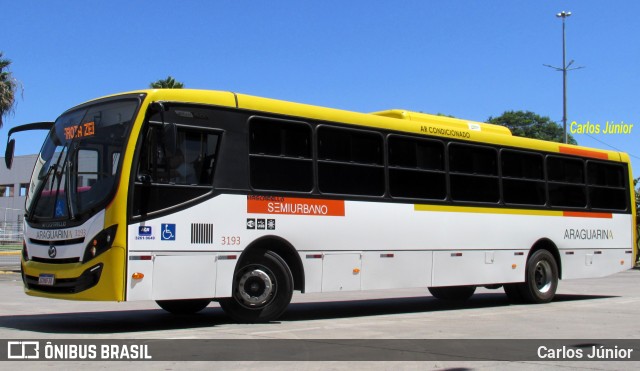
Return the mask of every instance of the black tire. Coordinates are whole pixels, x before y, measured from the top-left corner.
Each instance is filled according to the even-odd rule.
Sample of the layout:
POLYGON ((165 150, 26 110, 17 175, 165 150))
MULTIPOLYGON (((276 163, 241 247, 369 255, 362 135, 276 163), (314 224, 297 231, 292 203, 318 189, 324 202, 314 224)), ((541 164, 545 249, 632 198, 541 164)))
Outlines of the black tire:
POLYGON ((155 302, 163 309, 173 314, 183 315, 186 314, 193 314, 198 312, 206 308, 211 301, 210 299, 189 299, 185 300, 159 300, 155 302))
POLYGON ((557 263, 552 253, 546 250, 539 250, 532 254, 527 263, 525 277, 525 282, 519 285, 519 290, 525 302, 537 304, 547 303, 553 300, 557 289, 559 276, 557 263))
POLYGON ((523 303, 524 299, 521 293, 520 288, 522 284, 516 283, 513 283, 509 284, 504 284, 503 287, 506 294, 510 302, 516 304, 523 303))
POLYGON ((291 300, 293 292, 293 276, 285 261, 278 255, 271 251, 258 251, 244 258, 234 275, 233 294, 231 298, 220 299, 219 304, 226 314, 236 321, 245 323, 268 322, 277 319, 286 309, 291 300))
POLYGON ((455 302, 463 302, 467 300, 475 293, 476 287, 474 286, 450 286, 448 287, 429 287, 428 289, 431 294, 438 299, 455 302))

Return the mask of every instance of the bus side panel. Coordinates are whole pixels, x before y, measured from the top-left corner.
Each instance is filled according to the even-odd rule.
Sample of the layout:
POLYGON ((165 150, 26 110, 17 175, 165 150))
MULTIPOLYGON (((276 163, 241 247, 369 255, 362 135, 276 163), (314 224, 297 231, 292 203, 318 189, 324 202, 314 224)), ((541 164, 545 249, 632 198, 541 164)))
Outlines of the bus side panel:
POLYGON ((363 253, 362 267, 362 290, 379 289, 405 288, 408 287, 426 287, 431 286, 433 252, 429 251, 397 251, 390 250, 386 251, 376 251, 363 253))
POLYGON ((168 255, 157 255, 154 260, 153 285, 153 300, 168 300, 176 298, 178 296, 183 299, 211 298, 215 297, 216 264, 216 257, 213 255, 197 255, 176 256, 168 255))
POLYGON ((127 300, 161 300, 182 299, 215 298, 217 286, 221 289, 220 295, 230 296, 231 282, 225 277, 232 277, 235 261, 221 265, 223 273, 221 278, 217 281, 218 270, 217 255, 207 254, 187 255, 153 255, 150 260, 140 259, 140 255, 131 256, 129 262, 127 300), (143 278, 134 278, 134 274, 143 274, 143 278))
POLYGON ((628 214, 614 214, 609 218, 569 218, 565 223, 564 236, 559 247, 562 266, 562 279, 569 279, 605 277, 633 267, 633 243, 629 244, 629 240, 633 238, 633 227, 632 216, 628 214))
POLYGON ((563 272, 563 279, 594 278, 607 276, 618 272, 624 269, 630 269, 633 262, 631 250, 621 250, 604 249, 600 250, 573 250, 561 252, 561 256, 563 272))
POLYGON ((126 301, 141 300, 149 300, 152 298, 153 280, 153 262, 150 258, 149 260, 141 259, 141 256, 138 255, 134 256, 130 256, 127 267, 128 267, 127 280, 127 294, 126 301), (133 278, 134 274, 142 278, 133 278))
POLYGON ((476 251, 461 250, 457 251, 434 251, 433 266, 433 279, 432 286, 482 285, 522 281, 525 273, 527 255, 526 251, 508 250, 476 251))

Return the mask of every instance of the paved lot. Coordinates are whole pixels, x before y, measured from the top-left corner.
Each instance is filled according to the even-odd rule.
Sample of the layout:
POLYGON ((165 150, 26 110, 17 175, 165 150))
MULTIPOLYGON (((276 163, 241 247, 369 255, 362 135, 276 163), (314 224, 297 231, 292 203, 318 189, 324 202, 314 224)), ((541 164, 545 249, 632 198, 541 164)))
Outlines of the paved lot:
MULTIPOLYGON (((215 303, 200 314, 188 317, 176 317, 162 311, 152 302, 114 303, 75 302, 35 298, 23 295, 19 274, 0 274, 0 339, 324 339, 640 339, 640 270, 631 270, 606 278, 569 281, 561 281, 556 301, 545 305, 510 305, 501 290, 480 289, 466 305, 452 305, 440 302, 419 289, 390 290, 352 293, 295 295, 293 304, 278 323, 246 325, 232 323, 215 303)), ((220 367, 239 369, 278 369, 284 366, 307 369, 431 369, 454 368, 481 369, 631 369, 640 366, 634 362, 516 362, 494 361, 477 362, 459 361, 429 362, 221 362, 220 367)), ((47 368, 94 367, 124 368, 135 365, 126 363, 52 362, 47 368)), ((202 368, 205 364, 195 362, 135 363, 136 368, 147 369, 162 367, 166 369, 202 368)), ((45 363, 20 363, 21 368, 41 368, 45 363)))
POLYGON ((10 249, 0 245, 0 270, 5 270, 18 269, 20 264, 20 250, 10 249))

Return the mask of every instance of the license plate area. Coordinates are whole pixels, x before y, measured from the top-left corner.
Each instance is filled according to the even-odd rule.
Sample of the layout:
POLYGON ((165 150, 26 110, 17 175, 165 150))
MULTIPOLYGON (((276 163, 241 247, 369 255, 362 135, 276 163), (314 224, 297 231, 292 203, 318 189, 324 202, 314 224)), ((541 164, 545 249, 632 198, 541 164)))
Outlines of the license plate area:
POLYGON ((53 286, 55 283, 55 275, 53 274, 39 274, 38 284, 44 286, 53 286))

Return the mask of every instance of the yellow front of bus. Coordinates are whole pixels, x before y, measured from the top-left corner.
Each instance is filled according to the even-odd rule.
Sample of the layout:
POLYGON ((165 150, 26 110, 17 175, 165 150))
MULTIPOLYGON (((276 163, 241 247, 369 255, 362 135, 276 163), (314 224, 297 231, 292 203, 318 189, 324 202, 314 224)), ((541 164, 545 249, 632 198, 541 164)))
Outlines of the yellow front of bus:
POLYGON ((71 109, 59 117, 45 140, 35 165, 26 199, 25 234, 21 265, 25 291, 28 295, 61 299, 123 301, 125 297, 127 199, 133 152, 136 130, 141 124, 145 94, 128 94, 90 102, 71 109))

